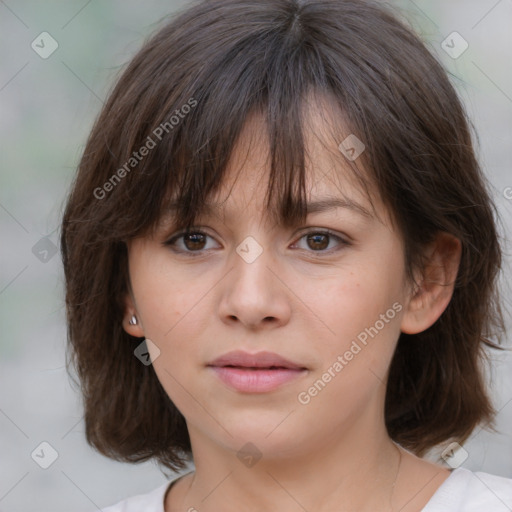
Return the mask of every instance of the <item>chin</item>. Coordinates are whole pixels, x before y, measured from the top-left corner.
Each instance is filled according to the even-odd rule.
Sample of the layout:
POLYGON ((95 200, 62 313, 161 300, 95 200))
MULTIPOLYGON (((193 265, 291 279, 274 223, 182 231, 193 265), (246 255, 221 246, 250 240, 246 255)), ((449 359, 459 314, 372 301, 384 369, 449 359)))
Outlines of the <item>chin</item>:
POLYGON ((274 414, 263 417, 261 413, 254 415, 245 415, 244 418, 239 418, 231 417, 225 425, 231 436, 223 431, 222 442, 228 448, 236 452, 249 443, 254 446, 267 457, 271 455, 274 456, 280 453, 287 454, 296 449, 298 445, 305 443, 309 437, 307 432, 299 428, 292 419, 293 413, 288 417, 289 411, 278 415, 274 414))

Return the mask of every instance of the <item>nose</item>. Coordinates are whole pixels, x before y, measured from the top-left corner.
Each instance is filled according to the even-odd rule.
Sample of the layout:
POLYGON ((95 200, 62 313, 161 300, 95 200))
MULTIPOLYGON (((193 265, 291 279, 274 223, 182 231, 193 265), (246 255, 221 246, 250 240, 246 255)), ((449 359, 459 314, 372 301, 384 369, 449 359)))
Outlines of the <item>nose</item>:
POLYGON ((237 251, 233 253, 231 270, 224 281, 224 286, 218 312, 223 322, 231 325, 239 323, 252 331, 270 329, 284 325, 289 322, 291 311, 291 303, 290 290, 283 281, 283 273, 277 260, 273 255, 271 250, 259 243, 253 237, 248 237, 237 247, 237 251))

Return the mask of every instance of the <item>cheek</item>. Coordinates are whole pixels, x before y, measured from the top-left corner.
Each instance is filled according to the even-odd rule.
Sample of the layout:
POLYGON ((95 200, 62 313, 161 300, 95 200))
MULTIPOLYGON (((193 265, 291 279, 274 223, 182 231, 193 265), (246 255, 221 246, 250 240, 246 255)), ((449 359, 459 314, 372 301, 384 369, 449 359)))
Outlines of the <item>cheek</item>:
POLYGON ((194 288, 176 285, 176 281, 162 276, 158 279, 146 282, 146 286, 141 295, 141 314, 144 321, 144 335, 158 347, 158 357, 152 359, 153 367, 160 382, 166 393, 183 415, 189 417, 201 413, 194 410, 195 401, 191 399, 191 392, 194 396, 195 382, 199 382, 199 357, 201 345, 201 332, 205 333, 204 319, 212 317, 204 312, 205 304, 197 299, 202 295, 194 288))
POLYGON ((342 279, 331 282, 322 299, 319 293, 316 307, 326 324, 328 323, 330 332, 325 336, 315 339, 315 348, 321 359, 321 363, 304 387, 298 401, 301 405, 302 419, 314 429, 316 421, 342 423, 363 414, 363 410, 370 404, 383 399, 385 388, 386 376, 400 332, 400 316, 401 304, 396 299, 399 294, 394 282, 383 273, 363 271, 359 272, 354 269, 342 279))
POLYGON ((322 348, 329 361, 334 362, 338 355, 346 354, 346 359, 350 359, 349 366, 365 366, 365 372, 373 369, 379 375, 384 375, 393 353, 396 342, 400 333, 400 322, 403 298, 403 291, 401 285, 403 281, 403 263, 398 247, 388 242, 387 246, 381 243, 379 252, 369 251, 358 256, 344 271, 332 276, 327 286, 321 287, 321 293, 317 293, 311 301, 321 320, 329 329, 328 334, 323 337, 322 348))
POLYGON ((201 325, 203 317, 208 317, 208 312, 204 310, 208 305, 208 301, 204 300, 205 293, 212 285, 207 278, 199 276, 194 277, 179 271, 174 267, 170 266, 164 253, 153 255, 149 252, 133 259, 130 269, 133 290, 137 301, 137 308, 141 316, 144 329, 145 336, 153 340, 160 346, 164 347, 171 344, 176 332, 180 330, 180 339, 186 339, 186 333, 182 330, 192 327, 201 325))

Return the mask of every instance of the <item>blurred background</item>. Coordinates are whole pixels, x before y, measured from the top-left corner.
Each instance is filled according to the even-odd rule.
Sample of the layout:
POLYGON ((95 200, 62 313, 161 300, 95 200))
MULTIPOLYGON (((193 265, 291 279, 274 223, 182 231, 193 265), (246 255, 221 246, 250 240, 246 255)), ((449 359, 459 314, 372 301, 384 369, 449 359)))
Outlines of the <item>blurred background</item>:
MULTIPOLYGON (((56 1, 0 0, 0 121, 0 237, 0 512, 94 511, 132 495, 150 491, 168 480, 153 463, 130 465, 112 461, 94 452, 85 441, 80 397, 71 384, 65 368, 66 327, 64 313, 62 267, 58 248, 59 224, 65 199, 90 128, 117 75, 148 36, 162 25, 162 19, 187 5, 186 1, 80 0, 56 1)), ((448 70, 478 133, 477 150, 502 218, 506 266, 503 283, 510 282, 510 235, 512 231, 512 69, 510 65, 512 45, 512 2, 508 0, 471 0, 446 2, 442 0, 388 1, 402 13, 448 70)), ((492 352, 493 369, 488 375, 497 415, 497 433, 477 429, 464 447, 468 455, 462 466, 512 478, 512 354, 492 352)), ((510 303, 510 291, 505 289, 506 308, 510 303)))

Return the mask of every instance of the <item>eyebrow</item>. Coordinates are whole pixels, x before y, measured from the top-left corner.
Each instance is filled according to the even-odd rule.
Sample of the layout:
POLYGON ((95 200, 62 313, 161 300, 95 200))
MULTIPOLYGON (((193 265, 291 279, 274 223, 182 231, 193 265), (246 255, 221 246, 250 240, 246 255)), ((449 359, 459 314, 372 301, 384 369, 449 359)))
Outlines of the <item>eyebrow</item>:
MULTIPOLYGON (((360 204, 348 198, 323 198, 307 203, 306 204, 306 208, 307 214, 321 213, 322 212, 340 208, 351 210, 369 219, 373 218, 372 213, 366 208, 360 204)), ((205 203, 201 208, 201 213, 205 215, 217 215, 224 203, 211 202, 209 203, 205 203)), ((177 210, 177 203, 171 203, 166 207, 166 211, 171 214, 177 210)))
POLYGON ((373 216, 369 210, 353 200, 346 198, 325 198, 313 202, 307 203, 307 213, 317 213, 339 208, 343 208, 351 210, 364 216, 369 218, 373 218, 373 216))

